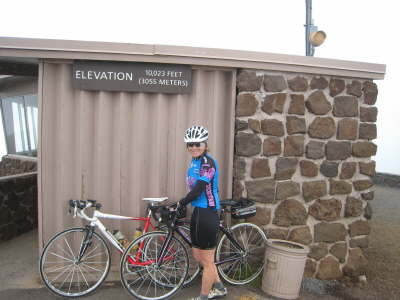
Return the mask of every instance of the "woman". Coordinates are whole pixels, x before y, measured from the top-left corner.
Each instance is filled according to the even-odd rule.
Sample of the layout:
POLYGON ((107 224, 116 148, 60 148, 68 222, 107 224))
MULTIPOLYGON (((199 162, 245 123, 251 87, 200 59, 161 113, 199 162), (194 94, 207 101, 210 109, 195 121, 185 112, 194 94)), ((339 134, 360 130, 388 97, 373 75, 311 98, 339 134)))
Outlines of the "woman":
POLYGON ((214 261, 214 254, 217 241, 219 221, 218 212, 220 208, 218 192, 218 166, 214 159, 208 153, 207 141, 208 139, 208 130, 201 126, 193 126, 186 130, 184 139, 189 153, 192 157, 191 163, 187 172, 187 184, 190 191, 185 198, 180 199, 178 208, 191 203, 193 210, 190 230, 191 234, 193 257, 203 266, 202 284, 200 296, 192 298, 190 300, 200 300, 211 299, 225 296, 227 292, 219 277, 214 261))

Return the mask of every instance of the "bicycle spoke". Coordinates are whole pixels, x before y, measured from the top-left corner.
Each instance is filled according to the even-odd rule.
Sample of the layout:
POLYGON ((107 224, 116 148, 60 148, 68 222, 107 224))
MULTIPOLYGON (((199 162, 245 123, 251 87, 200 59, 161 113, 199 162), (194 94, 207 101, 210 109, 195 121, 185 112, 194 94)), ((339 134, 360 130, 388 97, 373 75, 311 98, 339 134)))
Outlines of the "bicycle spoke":
MULTIPOLYGON (((230 272, 231 275, 232 270, 236 270, 236 268, 234 268, 234 265, 236 265, 240 262, 238 260, 234 261, 233 261, 229 268, 230 272)), ((234 276, 236 273, 235 271, 234 276)))
POLYGON ((62 262, 56 261, 52 261, 48 262, 49 261, 45 262, 46 265, 51 264, 59 264, 62 262))
POLYGON ((87 256, 91 254, 99 247, 101 246, 99 245, 101 244, 97 245, 87 253, 85 253, 85 254, 82 258, 82 260, 88 259, 88 258, 87 256))
POLYGON ((70 253, 67 252, 62 248, 61 247, 58 243, 57 245, 57 249, 58 248, 63 252, 64 252, 67 257, 71 257, 73 260, 75 257, 73 255, 71 256, 70 253))
MULTIPOLYGON (((142 280, 142 282, 140 286, 141 288, 141 286, 144 282, 143 278, 139 277, 136 279, 136 280, 130 283, 127 284, 130 286, 131 286, 137 282, 138 280, 142 280)), ((148 274, 145 276, 150 276, 148 274)))
MULTIPOLYGON (((150 280, 150 283, 147 287, 145 295, 148 295, 149 290, 150 290, 152 280, 151 282, 150 280)), ((151 271, 149 272, 150 278, 153 278, 153 276, 151 276, 151 271)), ((156 285, 155 288, 156 290, 156 285)), ((155 285, 155 282, 154 283, 155 285)))
POLYGON ((71 281, 70 282, 68 292, 70 293, 71 286, 73 281, 75 270, 75 265, 72 271, 71 281))
MULTIPOLYGON (((142 279, 139 275, 139 278, 138 278, 133 282, 128 285, 131 286, 139 280, 142 280, 141 284, 140 284, 138 289, 140 289, 144 283, 145 281, 143 277, 142 279)), ((145 276, 145 278, 151 275, 148 274, 150 273, 146 273, 145 276)))
POLYGON ((75 257, 75 255, 72 250, 67 240, 66 239, 65 237, 64 240, 68 247, 72 255, 72 257, 75 257))
POLYGON ((74 263, 74 261, 70 259, 68 259, 57 254, 52 252, 49 253, 55 256, 60 258, 61 259, 74 263))
POLYGON ((184 268, 180 268, 171 266, 165 265, 165 268, 172 270, 184 270, 184 268))
MULTIPOLYGON (((247 261, 247 258, 246 260, 246 264, 245 265, 246 269, 250 270, 248 271, 251 272, 252 272, 252 269, 250 265, 247 261)), ((245 273, 248 274, 248 272, 245 273)))
POLYGON ((100 255, 104 255, 105 253, 104 252, 100 252, 100 253, 87 257, 84 259, 82 260, 87 260, 91 258, 96 257, 100 255))
POLYGON ((65 268, 67 268, 73 266, 73 264, 70 264, 65 266, 59 267, 58 266, 53 269, 46 269, 48 273, 51 273, 59 271, 65 268))
MULTIPOLYGON (((161 276, 165 278, 168 283, 171 283, 169 279, 160 271, 157 272, 161 275, 161 276)), ((156 272, 155 270, 154 273, 156 272)))
POLYGON ((90 269, 94 270, 98 272, 103 272, 103 270, 100 270, 88 265, 85 264, 87 263, 81 263, 81 265, 83 265, 89 268, 90 269))
POLYGON ((241 278, 242 270, 242 264, 243 263, 239 262, 239 265, 237 269, 237 272, 235 272, 235 276, 236 275, 238 271, 239 273, 239 277, 237 277, 235 278, 241 279, 242 277, 241 278))
POLYGON ((239 229, 241 238, 240 241, 242 242, 240 243, 246 251, 246 237, 244 235, 243 231, 239 229))
POLYGON ((81 286, 80 282, 81 282, 79 278, 79 267, 77 267, 76 275, 77 277, 77 283, 78 291, 80 294, 81 290, 81 286))
POLYGON ((80 270, 84 271, 87 275, 87 276, 91 277, 93 281, 96 281, 97 277, 92 273, 94 272, 89 271, 86 267, 81 264, 79 266, 80 270))
POLYGON ((60 287, 63 287, 64 285, 64 284, 68 278, 72 271, 70 272, 69 273, 65 278, 63 282, 62 282, 60 287))
POLYGON ((72 267, 74 266, 72 264, 71 266, 67 266, 67 268, 55 278, 51 281, 51 283, 55 282, 58 278, 66 272, 72 267))
MULTIPOLYGON (((154 295, 157 295, 157 286, 155 280, 154 283, 154 295)), ((155 273, 155 272, 154 271, 154 273, 155 273)), ((150 286, 149 285, 149 287, 150 287, 150 286)))
MULTIPOLYGON (((135 274, 137 274, 144 271, 145 269, 144 267, 134 266, 132 263, 131 267, 132 265, 132 268, 139 268, 139 270, 133 272, 128 270, 127 274, 132 274, 130 275, 135 274)), ((128 267, 129 269, 129 266, 128 267)))
POLYGON ((251 228, 249 234, 248 232, 247 245, 246 250, 248 250, 250 243, 251 239, 251 235, 253 231, 253 228, 251 228))
POLYGON ((81 275, 85 282, 87 286, 88 288, 89 286, 89 285, 87 281, 85 276, 84 275, 80 266, 78 266, 79 272, 80 270, 81 275))
MULTIPOLYGON (((167 291, 166 287, 164 286, 166 285, 157 285, 157 284, 154 280, 154 291, 156 295, 156 290, 157 286, 160 287, 165 291, 167 291)), ((165 276, 160 270, 161 276, 162 274, 165 278, 165 276)), ((167 280, 168 282, 168 279, 167 280)))
POLYGON ((237 271, 236 270, 235 275, 238 273, 239 273, 239 276, 237 277, 235 276, 235 279, 236 277, 239 281, 242 277, 242 268, 243 264, 242 261, 239 261, 237 271))

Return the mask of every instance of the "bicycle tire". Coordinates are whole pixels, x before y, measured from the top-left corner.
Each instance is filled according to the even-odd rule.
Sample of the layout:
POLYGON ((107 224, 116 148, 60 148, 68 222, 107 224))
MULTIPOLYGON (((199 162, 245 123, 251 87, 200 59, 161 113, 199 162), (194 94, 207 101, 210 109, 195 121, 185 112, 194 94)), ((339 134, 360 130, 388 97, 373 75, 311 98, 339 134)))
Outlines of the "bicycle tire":
MULTIPOLYGON (((191 285, 195 279, 200 275, 201 269, 200 265, 195 259, 192 252, 191 247, 180 235, 174 235, 180 240, 181 240, 187 251, 189 260, 189 268, 187 277, 184 283, 183 282, 183 287, 187 287, 191 285)), ((186 233, 189 238, 190 238, 190 227, 185 225, 179 225, 178 228, 183 229, 186 233)), ((163 231, 167 231, 167 225, 163 225, 158 228, 163 231)))
POLYGON ((228 239, 227 235, 223 235, 218 244, 215 256, 215 260, 219 262, 229 258, 234 255, 240 257, 232 262, 223 263, 216 266, 221 277, 228 282, 235 285, 239 285, 246 284, 254 280, 262 272, 264 265, 264 256, 267 237, 261 228, 254 224, 250 223, 240 223, 231 227, 230 230, 232 235, 235 239, 245 250, 244 254, 228 239))
POLYGON ((155 300, 167 299, 173 295, 182 287, 188 271, 189 261, 186 249, 182 242, 173 236, 162 264, 157 267, 156 261, 159 255, 159 251, 167 236, 167 232, 155 231, 143 235, 134 240, 126 249, 121 259, 120 270, 121 281, 124 287, 130 294, 139 299, 144 300, 154 299, 155 300))
POLYGON ((102 237, 94 231, 92 237, 91 244, 82 258, 81 262, 77 262, 80 248, 86 233, 86 228, 72 228, 63 231, 52 237, 46 245, 41 255, 39 264, 40 274, 42 280, 48 289, 57 295, 65 297, 73 298, 86 295, 98 288, 105 279, 110 269, 111 261, 110 251, 108 246, 103 237, 102 237))

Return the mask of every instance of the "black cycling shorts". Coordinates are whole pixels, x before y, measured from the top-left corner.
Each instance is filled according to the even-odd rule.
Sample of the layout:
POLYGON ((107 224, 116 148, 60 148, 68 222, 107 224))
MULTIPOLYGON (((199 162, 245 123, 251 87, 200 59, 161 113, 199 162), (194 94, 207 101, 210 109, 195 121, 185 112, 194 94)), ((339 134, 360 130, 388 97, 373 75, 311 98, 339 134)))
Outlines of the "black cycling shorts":
POLYGON ((210 250, 215 248, 217 244, 218 231, 219 225, 219 220, 218 211, 208 208, 195 207, 192 214, 191 221, 190 231, 191 235, 192 245, 194 248, 198 248, 202 250, 210 250))

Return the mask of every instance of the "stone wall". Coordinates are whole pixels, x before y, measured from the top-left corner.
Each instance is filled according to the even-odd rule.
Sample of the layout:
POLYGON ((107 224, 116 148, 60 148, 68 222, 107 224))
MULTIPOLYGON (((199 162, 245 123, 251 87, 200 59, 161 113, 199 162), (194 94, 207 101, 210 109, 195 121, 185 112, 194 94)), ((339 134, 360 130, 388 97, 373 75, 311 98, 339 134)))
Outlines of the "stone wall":
POLYGON ((380 173, 378 172, 373 176, 373 180, 374 184, 378 185, 387 186, 395 188, 400 188, 400 175, 384 173, 380 173))
POLYGON ((0 174, 4 177, 0 177, 0 242, 8 240, 37 227, 38 218, 37 203, 37 176, 36 172, 31 172, 36 170, 36 163, 35 159, 15 156, 5 156, 0 163, 0 174), (3 174, 18 174, 20 175, 5 176, 3 174))
POLYGON ((377 147, 372 141, 376 136, 377 109, 374 105, 377 98, 377 86, 371 81, 359 79, 262 71, 243 70, 238 73, 237 88, 234 176, 234 197, 247 196, 257 201, 258 213, 250 221, 261 225, 269 237, 295 241, 310 246, 311 250, 306 265, 305 276, 323 279, 334 279, 346 276, 354 277, 364 273, 366 261, 362 251, 367 247, 370 230, 369 220, 372 214, 369 202, 374 198, 372 177, 375 172, 375 162, 369 158, 376 154, 377 147))
POLYGON ((34 157, 27 157, 16 155, 5 155, 7 156, 3 156, 2 160, 0 162, 0 177, 5 176, 7 176, 19 174, 30 172, 35 172, 37 169, 37 159, 34 157))

